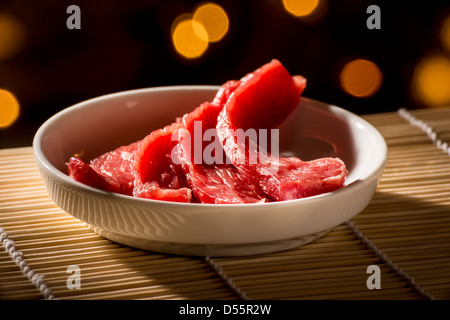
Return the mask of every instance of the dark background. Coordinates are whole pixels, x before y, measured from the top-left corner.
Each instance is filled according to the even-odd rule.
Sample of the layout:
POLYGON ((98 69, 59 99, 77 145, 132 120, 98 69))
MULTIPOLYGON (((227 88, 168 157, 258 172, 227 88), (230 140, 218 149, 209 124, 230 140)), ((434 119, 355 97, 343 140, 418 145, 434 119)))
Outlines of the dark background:
POLYGON ((439 38, 440 23, 450 12, 448 1, 381 1, 329 0, 327 12, 320 22, 305 23, 284 11, 281 0, 214 0, 226 10, 230 21, 229 32, 222 41, 211 45, 205 55, 195 60, 185 60, 175 52, 171 40, 171 25, 178 15, 191 12, 201 1, 167 0, 93 0, 87 1, 1 0, 0 12, 12 15, 23 24, 26 37, 22 50, 13 57, 0 61, 0 87, 13 92, 21 106, 20 117, 11 127, 0 130, 0 147, 29 146, 38 127, 56 112, 78 102, 97 96, 118 91, 155 86, 195 84, 221 84, 230 79, 237 79, 274 58, 279 59, 291 74, 301 74, 309 80, 305 96, 337 105, 358 114, 394 111, 401 107, 412 109, 427 107, 411 97, 410 83, 415 66, 424 55, 433 50, 442 50, 439 38), (344 63, 354 58, 363 58, 376 62, 383 75, 383 85, 376 94, 367 98, 357 98, 344 93, 339 84, 338 75, 344 63), (66 26, 67 6, 77 4, 81 9, 81 30, 69 30, 66 26), (366 27, 367 7, 376 3, 381 9, 381 30, 370 30, 366 27))

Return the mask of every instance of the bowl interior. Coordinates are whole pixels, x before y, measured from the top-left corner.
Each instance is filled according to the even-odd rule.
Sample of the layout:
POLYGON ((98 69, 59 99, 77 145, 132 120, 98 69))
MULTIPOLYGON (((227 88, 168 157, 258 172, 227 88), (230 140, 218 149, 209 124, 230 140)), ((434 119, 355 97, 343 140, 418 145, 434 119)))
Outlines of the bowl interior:
POLYGON ((346 182, 347 185, 367 178, 375 172, 379 171, 386 161, 387 149, 384 139, 374 127, 363 119, 339 107, 302 97, 299 108, 295 109, 293 113, 283 124, 280 129, 280 143, 281 153, 296 156, 305 161, 324 157, 339 157, 344 161, 349 172, 346 182))

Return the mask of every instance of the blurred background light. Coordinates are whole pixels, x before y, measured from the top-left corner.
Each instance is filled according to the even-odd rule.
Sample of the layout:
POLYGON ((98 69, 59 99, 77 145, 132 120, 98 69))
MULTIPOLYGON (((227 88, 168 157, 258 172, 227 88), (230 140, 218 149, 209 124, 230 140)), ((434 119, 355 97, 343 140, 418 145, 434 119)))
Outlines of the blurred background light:
POLYGON ((324 15, 325 9, 327 6, 327 0, 282 0, 285 10, 294 16, 303 20, 307 22, 311 22, 316 21, 324 15))
POLYGON ((176 19, 174 27, 172 29, 172 40, 175 48, 178 53, 184 57, 190 59, 199 57, 207 50, 208 46, 208 35, 206 30, 202 24, 192 19, 176 19))
POLYGON ((224 9, 220 6, 216 4, 212 3, 205 3, 198 7, 195 12, 193 16, 193 20, 200 23, 203 26, 207 33, 209 42, 216 42, 221 40, 226 34, 228 30, 229 26, 229 19, 227 14, 224 9))
POLYGON ((274 58, 279 59, 291 73, 304 75, 309 81, 305 96, 337 105, 357 114, 396 111, 399 107, 418 108, 448 104, 450 44, 450 4, 448 0, 429 1, 424 4, 409 2, 407 6, 396 1, 316 0, 228 0, 224 1, 210 0, 193 1, 183 0, 161 1, 150 0, 120 1, 77 1, 81 10, 82 30, 69 30, 66 25, 68 4, 64 1, 32 1, 0 0, 0 88, 6 89, 20 101, 20 107, 0 110, 2 119, 6 119, 7 110, 13 115, 20 111, 18 118, 2 122, 10 126, 0 130, 0 147, 29 146, 36 131, 43 122, 55 113, 78 102, 108 93, 137 88, 171 85, 223 84, 230 79, 236 79, 274 58), (367 7, 373 4, 379 5, 381 10, 382 30, 367 29, 367 7), (359 64, 360 71, 350 64, 344 68, 345 63, 362 57, 373 62, 359 64), (437 60, 427 59, 431 55, 441 57, 437 60))
POLYGON ((448 56, 443 54, 432 54, 425 57, 419 62, 415 68, 412 81, 412 86, 411 90, 414 97, 419 103, 423 104, 427 107, 436 107, 450 105, 450 60, 448 56))
POLYGON ((19 53, 23 47, 25 40, 25 33, 24 29, 22 25, 18 20, 11 16, 6 14, 0 14, 0 60, 7 59, 12 57, 19 53))
POLYGON ((440 32, 440 38, 443 46, 446 50, 450 51, 450 15, 449 15, 443 20, 440 32))
POLYGON ((361 98, 369 97, 375 94, 381 86, 383 78, 381 71, 375 63, 365 59, 356 59, 347 63, 342 69, 339 77, 341 86, 344 91, 353 96, 361 98))
POLYGON ((181 15, 176 18, 172 25, 172 40, 177 53, 186 58, 191 59, 199 58, 205 53, 208 48, 210 43, 218 42, 227 34, 229 26, 229 19, 227 14, 221 6, 211 2, 206 2, 197 7, 193 14, 187 13, 181 15))
POLYGON ((12 125, 16 120, 18 118, 20 109, 18 101, 12 93, 4 89, 0 89, 0 129, 6 128, 12 125))

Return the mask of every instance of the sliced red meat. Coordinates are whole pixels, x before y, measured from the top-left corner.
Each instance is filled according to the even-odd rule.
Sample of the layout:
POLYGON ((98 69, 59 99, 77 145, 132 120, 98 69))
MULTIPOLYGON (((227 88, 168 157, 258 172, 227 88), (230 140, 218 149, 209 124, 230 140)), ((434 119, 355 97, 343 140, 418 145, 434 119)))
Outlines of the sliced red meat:
POLYGON ((155 130, 143 139, 139 144, 134 158, 135 184, 133 195, 137 197, 180 202, 190 202, 192 197, 192 193, 187 184, 185 175, 178 160, 177 131, 181 125, 178 122, 160 129, 155 130))
POLYGON ((142 140, 106 153, 92 160, 88 163, 77 157, 73 157, 69 160, 68 167, 69 175, 76 180, 91 186, 107 191, 129 195, 137 197, 180 202, 191 202, 192 192, 187 186, 185 176, 180 166, 172 162, 171 153, 175 152, 176 157, 177 140, 171 141, 171 135, 180 125, 176 123, 161 129, 154 131, 142 140))
POLYGON ((185 202, 220 203, 248 203, 295 199, 332 191, 343 186, 347 172, 342 160, 329 158, 305 162, 297 158, 283 158, 266 152, 272 148, 269 142, 266 150, 260 149, 262 134, 260 130, 277 128, 295 108, 306 85, 306 80, 300 76, 291 77, 278 60, 274 60, 239 80, 229 81, 222 86, 212 102, 206 102, 171 125, 154 131, 142 140, 101 155, 87 163, 78 157, 72 157, 67 165, 70 176, 76 180, 96 188, 138 197, 170 201, 185 202), (239 139, 237 132, 245 133, 251 128, 256 134, 253 139, 239 139))
MULTIPOLYGON (((259 185, 268 196, 278 201, 301 198, 335 190, 341 188, 344 184, 347 171, 343 162, 339 159, 329 158, 306 162, 294 157, 286 158, 270 153, 270 149, 263 152, 247 138, 243 139, 237 133, 247 132, 250 128, 258 134, 260 129, 270 130, 278 127, 297 106, 301 95, 306 85, 306 80, 299 76, 292 77, 278 60, 274 60, 242 79, 240 84, 229 98, 218 117, 217 132, 226 154, 243 178, 251 183, 259 185)), ((262 138, 257 136, 258 141, 262 138)))
POLYGON ((138 145, 138 141, 129 145, 120 147, 110 152, 104 154, 87 163, 79 157, 72 157, 67 164, 69 175, 76 180, 91 186, 107 191, 131 195, 134 187, 134 174, 133 169, 134 153, 138 145))
POLYGON ((97 172, 87 163, 78 157, 71 157, 67 164, 69 176, 78 181, 92 187, 101 189, 106 191, 115 192, 120 192, 120 186, 115 180, 108 177, 97 172))
POLYGON ((245 129, 251 128, 256 130, 261 129, 277 128, 289 115, 297 106, 301 95, 306 85, 306 79, 300 76, 292 77, 284 67, 278 60, 272 60, 240 80, 240 85, 234 90, 233 94, 227 101, 225 106, 227 110, 227 116, 235 128, 240 128, 245 129))
POLYGON ((337 158, 323 158, 306 162, 294 157, 280 157, 278 167, 276 174, 265 174, 264 168, 257 168, 260 180, 259 183, 267 194, 279 201, 297 199, 321 194, 333 191, 342 187, 346 179, 347 172, 344 162, 337 158))
POLYGON ((161 188, 159 184, 155 181, 152 181, 141 184, 136 185, 134 191, 134 196, 138 197, 143 198, 168 201, 177 202, 191 202, 192 198, 192 190, 186 187, 182 188, 175 189, 161 188))
POLYGON ((176 164, 172 159, 177 156, 177 131, 180 125, 176 123, 154 131, 149 134, 139 143, 134 160, 134 166, 136 173, 136 183, 143 183, 155 181, 163 188, 168 188, 175 189, 187 186, 184 174, 179 164, 176 164), (171 138, 174 134, 175 139, 171 138))
POLYGON ((212 103, 219 106, 223 107, 223 106, 227 101, 233 92, 241 85, 241 81, 239 80, 230 80, 223 84, 216 95, 212 103))
POLYGON ((217 116, 223 107, 222 101, 226 101, 232 90, 228 90, 224 85, 225 90, 220 90, 212 103, 207 102, 202 104, 192 112, 183 117, 181 129, 179 131, 179 152, 181 163, 189 184, 196 198, 203 203, 228 204, 231 203, 247 203, 264 202, 268 200, 258 185, 253 185, 244 180, 234 166, 226 163, 226 158, 216 133, 217 116), (209 139, 203 140, 205 132, 209 139))

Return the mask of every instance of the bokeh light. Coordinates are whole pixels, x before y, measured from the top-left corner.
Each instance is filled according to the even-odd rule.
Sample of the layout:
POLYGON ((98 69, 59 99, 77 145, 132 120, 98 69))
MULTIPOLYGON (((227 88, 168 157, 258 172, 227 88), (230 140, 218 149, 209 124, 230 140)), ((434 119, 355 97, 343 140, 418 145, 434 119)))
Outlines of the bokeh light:
POLYGON ((220 6, 211 2, 206 2, 197 7, 193 14, 182 14, 176 18, 172 25, 172 41, 177 52, 182 56, 189 59, 198 58, 204 54, 208 48, 210 43, 218 42, 225 36, 229 28, 229 19, 227 14, 224 9, 220 6))
POLYGON ((173 26, 172 31, 172 40, 175 48, 178 53, 184 57, 191 59, 200 57, 207 50, 208 46, 208 35, 204 26, 200 23, 191 19, 176 19, 173 26))
POLYGON ((4 14, 0 14, 0 60, 10 58, 16 55, 23 47, 25 40, 25 33, 24 29, 22 25, 18 20, 13 17, 9 15, 4 14))
POLYGON ((342 69, 340 75, 340 83, 343 90, 349 94, 356 97, 363 98, 371 96, 377 92, 381 86, 383 78, 381 71, 375 63, 365 59, 356 59, 347 63, 342 69))
POLYGON ((449 15, 443 20, 440 32, 440 39, 444 48, 449 51, 450 51, 450 15, 449 15))
POLYGON ((413 96, 418 102, 423 104, 428 107, 433 107, 446 106, 450 105, 450 60, 446 55, 440 54, 433 54, 425 57, 418 63, 414 71, 411 91, 413 96))
POLYGON ((216 4, 212 3, 205 3, 198 7, 193 16, 193 20, 200 23, 204 28, 208 35, 208 40, 210 43, 220 41, 224 37, 228 30, 229 26, 229 20, 228 16, 225 11, 222 7, 216 4))
POLYGON ((283 3, 287 11, 294 15, 295 16, 301 17, 302 16, 306 16, 310 14, 317 8, 319 4, 319 0, 283 0, 283 3))
POLYGON ((282 0, 283 5, 286 11, 298 18, 306 22, 314 22, 319 20, 323 15, 327 6, 327 0, 282 0))
POLYGON ((10 92, 4 89, 0 89, 0 129, 6 128, 10 126, 15 122, 19 115, 20 107, 18 102, 14 95, 10 92))

